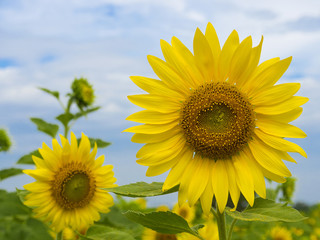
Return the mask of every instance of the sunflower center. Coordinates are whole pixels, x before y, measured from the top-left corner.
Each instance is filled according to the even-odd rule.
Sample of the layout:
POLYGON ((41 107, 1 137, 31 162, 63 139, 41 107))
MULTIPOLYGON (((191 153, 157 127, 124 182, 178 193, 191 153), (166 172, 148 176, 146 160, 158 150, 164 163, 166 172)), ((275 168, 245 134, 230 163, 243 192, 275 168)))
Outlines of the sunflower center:
POLYGON ((85 206, 89 204, 94 195, 95 189, 95 181, 91 173, 84 165, 80 164, 72 164, 72 163, 64 166, 58 170, 55 179, 52 183, 52 193, 57 202, 62 208, 72 210, 70 209, 80 208, 85 206))
POLYGON ((195 90, 184 103, 181 113, 181 119, 180 123, 184 133, 187 143, 197 154, 214 160, 221 159, 226 159, 231 157, 242 149, 251 139, 255 125, 255 115, 251 104, 246 96, 239 91, 237 87, 226 83, 211 83, 202 85, 195 90))

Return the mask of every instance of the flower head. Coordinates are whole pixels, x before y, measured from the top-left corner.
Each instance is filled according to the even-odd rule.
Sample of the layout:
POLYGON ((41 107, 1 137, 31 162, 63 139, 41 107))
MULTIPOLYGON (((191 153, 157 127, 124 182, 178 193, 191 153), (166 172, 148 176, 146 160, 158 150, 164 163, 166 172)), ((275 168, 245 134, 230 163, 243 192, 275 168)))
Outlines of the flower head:
POLYGON ((87 79, 83 78, 78 79, 76 78, 73 82, 71 86, 73 93, 74 98, 79 108, 82 109, 83 107, 87 107, 91 105, 94 101, 95 96, 94 95, 94 91, 92 87, 88 82, 87 79))
POLYGON ((270 233, 272 240, 292 240, 292 236, 290 231, 287 229, 283 227, 278 226, 274 226, 276 227, 272 228, 270 233))
POLYGON ((39 149, 42 159, 33 155, 33 160, 36 166, 36 170, 24 170, 25 173, 36 179, 35 183, 25 184, 24 188, 30 192, 26 197, 25 205, 32 207, 36 217, 50 223, 52 228, 57 232, 59 232, 66 228, 70 228, 82 232, 100 218, 99 212, 105 213, 109 212, 109 208, 113 205, 113 198, 108 192, 102 189, 113 187, 116 180, 113 176, 112 165, 102 166, 104 159, 103 155, 95 159, 97 151, 97 144, 91 152, 90 141, 83 133, 79 146, 75 135, 71 132, 71 143, 61 135, 61 147, 56 139, 52 140, 53 149, 52 150, 45 144, 39 149))
POLYGON ((211 23, 209 23, 204 34, 197 28, 193 43, 194 53, 190 52, 176 37, 172 38, 171 45, 161 39, 161 46, 165 61, 153 56, 148 56, 149 63, 160 80, 137 76, 131 77, 132 81, 148 93, 128 97, 131 102, 145 109, 131 115, 126 119, 144 124, 126 129, 125 131, 135 133, 132 138, 133 142, 146 144, 137 152, 138 164, 149 166, 146 176, 155 176, 170 170, 162 189, 166 190, 176 185, 180 184, 178 199, 180 205, 187 200, 191 207, 200 199, 203 211, 209 213, 214 196, 221 212, 225 209, 229 194, 236 208, 241 192, 252 206, 255 192, 262 197, 266 197, 265 177, 278 182, 284 182, 291 174, 282 160, 296 162, 287 152, 297 152, 306 157, 304 150, 296 144, 283 138, 302 138, 306 136, 303 131, 288 123, 298 118, 302 111, 301 106, 309 99, 293 95, 301 88, 299 83, 276 84, 291 63, 291 57, 282 60, 274 58, 259 64, 262 42, 258 46, 252 47, 252 40, 250 36, 239 42, 238 32, 233 31, 221 48, 216 32, 211 23))

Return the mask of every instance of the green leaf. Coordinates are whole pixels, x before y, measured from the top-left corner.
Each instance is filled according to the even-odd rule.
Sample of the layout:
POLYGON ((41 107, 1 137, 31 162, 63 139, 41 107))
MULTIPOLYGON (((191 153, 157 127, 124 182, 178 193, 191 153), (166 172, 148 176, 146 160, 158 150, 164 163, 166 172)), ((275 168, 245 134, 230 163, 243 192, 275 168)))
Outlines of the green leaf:
MULTIPOLYGON (((89 138, 90 143, 91 147, 92 148, 93 148, 95 143, 96 143, 98 148, 104 148, 112 144, 109 142, 104 141, 100 139, 93 138, 89 138)), ((78 140, 78 144, 80 144, 81 138, 76 139, 78 140)))
POLYGON ((276 203, 272 200, 256 198, 253 206, 248 208, 242 212, 226 210, 226 213, 230 216, 237 219, 245 221, 257 221, 270 222, 275 221, 292 222, 296 222, 301 221, 308 218, 303 216, 295 209, 284 204, 276 203))
POLYGON ((17 175, 22 174, 22 170, 24 169, 12 168, 8 168, 10 169, 6 169, 0 170, 0 181, 1 181, 7 178, 17 175))
POLYGON ((176 214, 169 211, 165 212, 161 211, 148 213, 145 214, 140 212, 132 211, 127 211, 124 215, 131 220, 136 222, 146 227, 158 232, 166 234, 176 234, 180 233, 185 232, 189 233, 195 236, 198 236, 198 233, 194 230, 190 228, 186 220, 182 217, 176 214))
POLYGON ((166 191, 162 192, 162 187, 163 183, 161 182, 146 183, 144 182, 136 182, 138 183, 134 183, 117 187, 113 188, 106 188, 105 190, 109 191, 122 196, 133 197, 149 197, 154 196, 163 195, 171 193, 176 192, 178 191, 179 187, 178 185, 166 191))
POLYGON ((95 240, 135 240, 135 238, 128 233, 122 230, 120 230, 113 228, 95 224, 97 225, 94 225, 88 229, 86 236, 80 236, 81 238, 79 239, 88 240, 86 239, 95 240))
POLYGON ((37 157, 42 158, 42 157, 38 150, 36 150, 28 154, 21 157, 17 162, 17 164, 34 164, 32 157, 32 155, 36 156, 37 157))
POLYGON ((51 124, 46 122, 43 120, 39 118, 30 118, 31 121, 37 125, 39 131, 41 131, 49 135, 54 138, 56 135, 59 129, 59 126, 55 124, 51 124))
POLYGON ((30 240, 52 240, 52 237, 50 236, 48 227, 42 222, 38 220, 33 218, 29 218, 26 222, 26 225, 28 228, 29 235, 27 239, 30 240))
POLYGON ((57 91, 52 91, 48 89, 39 87, 39 89, 53 96, 58 99, 59 99, 59 92, 57 91))
POLYGON ((100 109, 102 107, 93 107, 95 108, 91 108, 84 111, 79 112, 74 115, 74 118, 77 119, 83 116, 85 116, 90 113, 94 112, 100 109))
POLYGON ((16 191, 17 195, 22 203, 24 203, 25 199, 25 196, 29 194, 30 193, 29 191, 16 188, 16 191))
POLYGON ((5 218, 3 217, 15 216, 20 215, 18 216, 25 215, 29 215, 31 211, 28 207, 24 206, 15 192, 9 193, 3 190, 0 190, 0 219, 5 218))
POLYGON ((70 113, 66 113, 62 114, 56 117, 56 119, 60 121, 65 127, 68 127, 69 122, 73 119, 74 119, 74 115, 70 113))

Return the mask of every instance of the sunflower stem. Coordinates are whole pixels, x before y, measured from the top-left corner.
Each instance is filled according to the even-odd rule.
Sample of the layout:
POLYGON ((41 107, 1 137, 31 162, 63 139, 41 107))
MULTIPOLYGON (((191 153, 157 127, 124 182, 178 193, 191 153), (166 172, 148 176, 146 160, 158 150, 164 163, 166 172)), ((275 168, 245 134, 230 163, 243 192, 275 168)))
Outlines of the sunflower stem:
POLYGON ((231 224, 228 232, 228 236, 227 240, 231 240, 233 229, 234 226, 238 219, 233 219, 232 223, 231 224))
POLYGON ((219 235, 219 240, 227 240, 226 227, 225 215, 224 210, 221 214, 217 208, 216 214, 218 227, 219 235))

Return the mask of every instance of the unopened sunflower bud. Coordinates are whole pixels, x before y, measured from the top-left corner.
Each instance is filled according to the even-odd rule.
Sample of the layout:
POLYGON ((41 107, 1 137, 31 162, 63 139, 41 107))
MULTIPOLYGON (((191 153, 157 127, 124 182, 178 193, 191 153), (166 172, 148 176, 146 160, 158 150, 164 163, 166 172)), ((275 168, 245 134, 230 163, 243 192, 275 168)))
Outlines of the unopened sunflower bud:
POLYGON ((95 96, 94 95, 94 91, 92 87, 93 86, 88 83, 87 79, 83 78, 78 79, 76 78, 73 82, 71 86, 73 93, 74 94, 72 94, 79 108, 82 109, 83 107, 87 107, 92 104, 93 104, 95 96))
POLYGON ((10 139, 7 133, 4 129, 0 129, 0 152, 3 151, 8 151, 10 148, 12 144, 10 139))
POLYGON ((283 196, 283 200, 286 201, 291 202, 292 200, 293 194, 295 190, 295 186, 296 178, 289 177, 285 183, 283 183, 281 188, 282 190, 283 196))

